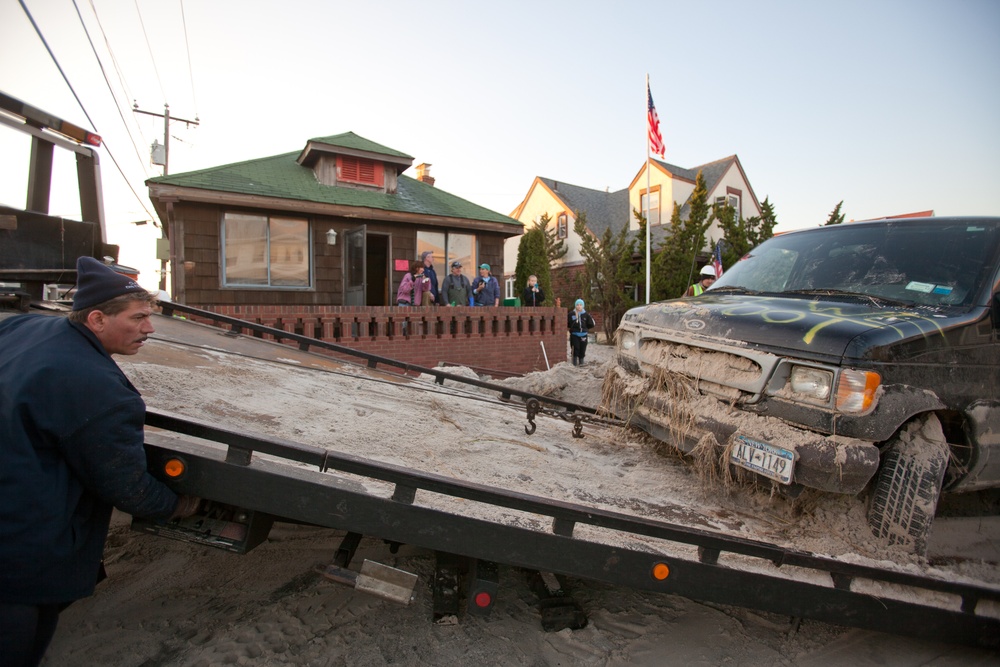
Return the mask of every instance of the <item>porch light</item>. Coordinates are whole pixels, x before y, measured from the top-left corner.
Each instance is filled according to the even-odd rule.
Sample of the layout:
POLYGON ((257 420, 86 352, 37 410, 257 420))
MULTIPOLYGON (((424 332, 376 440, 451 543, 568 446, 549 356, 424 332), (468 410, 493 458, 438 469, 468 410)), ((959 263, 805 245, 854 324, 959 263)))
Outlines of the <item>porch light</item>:
POLYGON ((326 232, 326 236, 327 244, 332 246, 336 244, 337 232, 331 229, 326 232))

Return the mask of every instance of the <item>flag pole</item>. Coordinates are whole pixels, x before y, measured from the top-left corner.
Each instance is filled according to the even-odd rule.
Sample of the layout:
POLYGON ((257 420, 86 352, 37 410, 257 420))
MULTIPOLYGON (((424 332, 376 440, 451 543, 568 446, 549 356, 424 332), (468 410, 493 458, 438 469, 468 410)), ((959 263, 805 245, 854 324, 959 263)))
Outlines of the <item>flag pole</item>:
MULTIPOLYGON (((647 112, 646 135, 645 143, 647 148, 646 167, 646 176, 647 186, 646 190, 647 202, 647 208, 645 230, 645 303, 649 305, 651 294, 651 271, 650 267, 651 249, 650 217, 651 211, 650 170, 650 148, 648 118, 648 109, 647 112)), ((647 72, 646 77, 647 99, 649 95, 649 76, 647 72)), ((640 213, 641 211, 641 196, 640 198, 640 213)))

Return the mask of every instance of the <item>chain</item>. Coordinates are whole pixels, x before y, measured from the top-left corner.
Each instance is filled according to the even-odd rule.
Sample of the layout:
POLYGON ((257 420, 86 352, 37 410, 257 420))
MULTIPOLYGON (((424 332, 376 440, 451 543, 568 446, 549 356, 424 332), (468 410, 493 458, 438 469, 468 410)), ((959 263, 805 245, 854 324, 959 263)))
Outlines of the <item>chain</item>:
POLYGON ((526 434, 531 435, 536 431, 535 417, 539 414, 543 414, 569 422, 573 422, 573 438, 584 438, 583 427, 584 423, 618 426, 625 426, 624 422, 620 420, 599 417, 592 415, 542 407, 538 399, 530 398, 526 403, 526 417, 529 423, 524 427, 526 434))

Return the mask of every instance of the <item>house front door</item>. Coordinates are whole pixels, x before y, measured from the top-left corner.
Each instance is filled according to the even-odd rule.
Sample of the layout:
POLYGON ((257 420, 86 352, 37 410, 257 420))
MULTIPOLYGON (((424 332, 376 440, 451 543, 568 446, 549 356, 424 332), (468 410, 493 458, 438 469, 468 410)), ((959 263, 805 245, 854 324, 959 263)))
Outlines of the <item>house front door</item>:
POLYGON ((366 306, 366 278, 367 274, 366 259, 367 250, 366 245, 366 225, 345 232, 345 284, 344 305, 349 306, 366 306))

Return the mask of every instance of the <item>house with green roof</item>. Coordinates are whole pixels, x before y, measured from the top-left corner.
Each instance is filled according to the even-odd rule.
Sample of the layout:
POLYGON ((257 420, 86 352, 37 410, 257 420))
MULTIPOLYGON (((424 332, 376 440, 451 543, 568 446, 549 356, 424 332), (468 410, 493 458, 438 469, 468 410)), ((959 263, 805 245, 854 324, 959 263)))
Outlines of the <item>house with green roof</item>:
POLYGON ((336 135, 309 139, 301 150, 204 169, 152 178, 147 181, 150 198, 167 232, 172 276, 172 299, 193 306, 394 306, 398 283, 424 251, 433 251, 439 281, 454 260, 472 280, 480 263, 488 263, 502 276, 504 240, 523 233, 518 221, 436 188, 427 163, 416 166, 416 178, 403 173, 413 165, 414 157, 348 132, 336 135))
MULTIPOLYGON (((586 213, 587 232, 599 241, 607 229, 617 232, 625 226, 637 233, 639 227, 634 211, 641 211, 650 222, 651 246, 656 249, 667 239, 670 219, 676 202, 683 220, 690 214, 690 198, 695 188, 697 173, 702 172, 708 191, 708 202, 725 203, 734 207, 738 216, 746 217, 762 215, 760 205, 737 156, 731 156, 690 168, 684 168, 655 159, 645 161, 628 186, 616 191, 591 189, 540 176, 535 178, 522 202, 510 214, 524 225, 532 224, 547 214, 558 238, 564 241, 568 252, 552 268, 553 298, 558 297, 566 304, 581 296, 576 277, 585 262, 580 254, 581 240, 574 230, 574 223, 579 213, 586 213)), ((519 239, 512 239, 507 242, 505 283, 508 291, 513 291, 513 276, 519 239)), ((723 234, 714 221, 706 234, 706 253, 723 234)))

